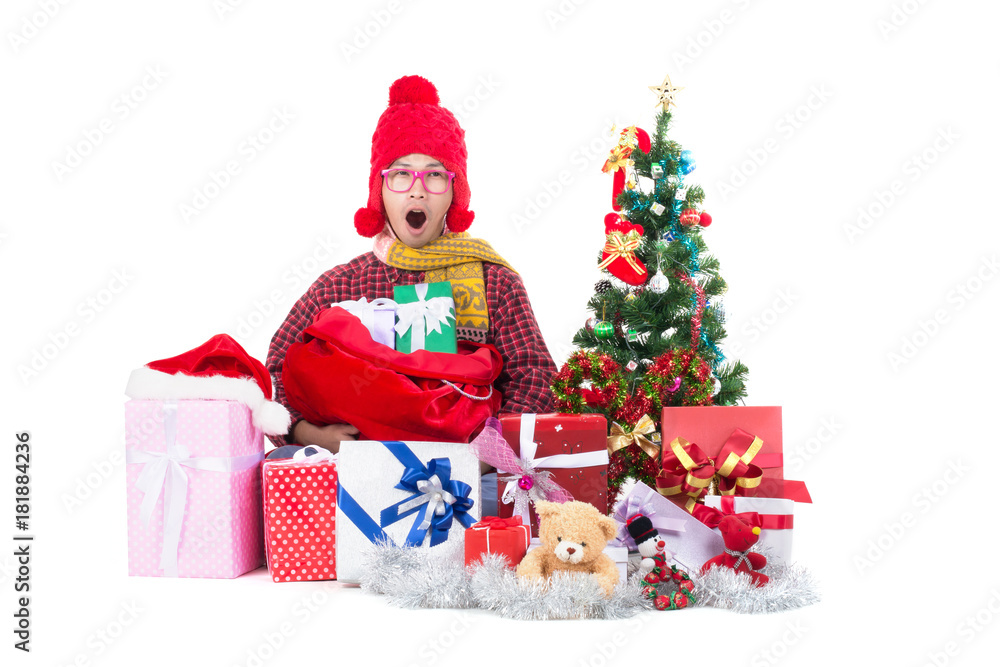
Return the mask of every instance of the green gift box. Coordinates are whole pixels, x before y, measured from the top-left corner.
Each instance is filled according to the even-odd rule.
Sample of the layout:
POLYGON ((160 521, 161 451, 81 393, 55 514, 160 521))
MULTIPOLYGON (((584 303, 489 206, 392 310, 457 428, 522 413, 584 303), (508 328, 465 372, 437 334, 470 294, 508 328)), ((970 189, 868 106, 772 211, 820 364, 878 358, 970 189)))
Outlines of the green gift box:
POLYGON ((455 325, 454 301, 450 281, 431 283, 424 283, 406 286, 394 286, 394 299, 397 303, 396 350, 407 353, 423 349, 430 351, 455 353, 457 349, 455 325))

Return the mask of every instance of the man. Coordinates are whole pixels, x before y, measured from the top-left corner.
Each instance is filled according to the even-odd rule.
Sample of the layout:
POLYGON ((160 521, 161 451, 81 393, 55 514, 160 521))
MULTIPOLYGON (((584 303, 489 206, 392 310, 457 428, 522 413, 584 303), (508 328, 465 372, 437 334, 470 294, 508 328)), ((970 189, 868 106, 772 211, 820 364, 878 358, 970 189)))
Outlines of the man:
MULTIPOLYGON (((393 286, 450 280, 456 303, 456 332, 458 339, 494 345, 500 353, 504 368, 493 386, 504 395, 500 411, 510 413, 551 411, 550 381, 556 369, 540 332, 521 278, 488 244, 465 233, 475 218, 469 209, 470 191, 466 175, 467 152, 462 129, 452 113, 440 106, 436 88, 423 77, 407 76, 391 84, 389 106, 380 118, 372 142, 368 204, 355 214, 355 226, 360 235, 374 239, 374 250, 322 274, 293 307, 272 340, 266 364, 275 381, 275 399, 287 405, 281 375, 286 352, 323 309, 343 300, 391 298, 393 286)), ((282 443, 316 444, 336 453, 341 440, 356 438, 359 430, 350 424, 313 425, 291 408, 293 426, 282 443)))

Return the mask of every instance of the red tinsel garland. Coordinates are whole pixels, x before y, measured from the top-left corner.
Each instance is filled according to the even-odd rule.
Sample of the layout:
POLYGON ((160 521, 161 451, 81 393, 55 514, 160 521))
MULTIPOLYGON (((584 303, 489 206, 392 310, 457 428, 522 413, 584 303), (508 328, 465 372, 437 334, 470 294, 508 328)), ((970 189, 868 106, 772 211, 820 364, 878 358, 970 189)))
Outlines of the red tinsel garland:
POLYGON ((609 355, 583 350, 579 350, 572 355, 554 377, 551 385, 556 411, 576 414, 583 412, 584 408, 590 408, 606 414, 614 414, 620 409, 626 398, 624 376, 619 365, 609 355), (580 386, 585 380, 590 382, 590 388, 580 386))

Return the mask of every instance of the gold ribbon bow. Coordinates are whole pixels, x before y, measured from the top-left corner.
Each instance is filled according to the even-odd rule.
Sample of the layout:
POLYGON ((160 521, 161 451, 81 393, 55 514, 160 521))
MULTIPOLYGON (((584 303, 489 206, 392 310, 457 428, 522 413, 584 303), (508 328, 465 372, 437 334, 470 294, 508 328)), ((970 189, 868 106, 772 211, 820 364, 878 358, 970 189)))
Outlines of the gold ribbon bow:
POLYGON ((670 452, 664 456, 663 467, 656 481, 657 491, 665 496, 688 495, 685 507, 691 513, 698 500, 708 493, 714 484, 720 496, 748 496, 755 495, 763 474, 761 468, 751 462, 763 446, 761 438, 737 428, 715 458, 709 457, 696 445, 680 437, 676 438, 669 444, 670 452))
POLYGON ((608 234, 604 252, 610 254, 598 265, 598 269, 605 269, 618 258, 623 258, 637 273, 644 274, 645 270, 636 260, 634 253, 641 243, 641 236, 638 231, 634 229, 625 234, 619 231, 613 231, 608 234))
POLYGON ((645 415, 636 423, 631 432, 626 432, 623 427, 616 422, 613 421, 608 438, 608 450, 609 454, 633 444, 638 445, 647 455, 655 460, 659 459, 660 446, 644 436, 656 432, 654 421, 647 415, 645 415))

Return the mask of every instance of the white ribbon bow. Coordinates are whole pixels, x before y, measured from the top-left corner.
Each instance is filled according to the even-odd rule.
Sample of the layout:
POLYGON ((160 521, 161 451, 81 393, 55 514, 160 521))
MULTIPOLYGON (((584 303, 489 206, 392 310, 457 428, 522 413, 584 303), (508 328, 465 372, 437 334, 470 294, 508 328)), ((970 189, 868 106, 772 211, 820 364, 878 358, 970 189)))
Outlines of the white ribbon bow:
MULTIPOLYGON (((334 304, 352 314, 360 319, 362 323, 369 331, 375 340, 376 335, 375 322, 375 313, 379 311, 394 311, 399 307, 394 300, 386 298, 380 298, 369 302, 365 296, 355 301, 351 300, 342 301, 334 304)), ((394 341, 389 342, 376 339, 379 342, 394 345, 394 341)))
POLYGON ((149 525, 159 496, 163 492, 164 529, 160 565, 167 577, 178 577, 178 551, 188 491, 188 477, 183 468, 220 472, 233 472, 252 468, 264 458, 263 451, 248 455, 233 457, 204 457, 192 458, 187 448, 176 443, 177 419, 177 402, 165 401, 163 406, 166 452, 155 452, 140 450, 126 450, 126 462, 145 464, 136 481, 136 488, 144 494, 139 514, 144 524, 149 525))
POLYGON ((408 330, 412 330, 411 344, 411 351, 425 349, 425 334, 431 332, 441 333, 441 325, 448 323, 448 318, 455 319, 453 311, 454 301, 451 297, 441 296, 427 299, 428 284, 415 284, 417 301, 408 303, 397 304, 397 316, 398 320, 395 329, 396 333, 402 337, 408 330))
MULTIPOLYGON (((609 457, 606 447, 596 451, 580 452, 572 454, 560 454, 536 458, 537 446, 535 439, 536 414, 528 413, 521 415, 519 444, 520 456, 526 470, 532 471, 541 468, 549 469, 582 468, 608 464, 609 457)), ((514 514, 522 517, 524 525, 530 525, 529 502, 516 502, 521 499, 534 501, 545 498, 533 487, 526 492, 518 486, 518 479, 511 479, 506 485, 500 501, 504 504, 515 503, 514 514)), ((498 471, 502 474, 509 474, 509 471, 498 471)))
POLYGON ((333 453, 326 449, 313 445, 307 445, 300 448, 292 454, 291 460, 299 464, 310 464, 328 461, 337 462, 338 455, 333 453), (312 453, 306 454, 307 450, 311 450, 312 453))
POLYGON ((423 519, 417 530, 425 530, 430 527, 433 517, 445 514, 447 506, 454 504, 457 500, 455 496, 444 490, 440 479, 436 473, 426 480, 417 481, 416 486, 422 495, 415 496, 400 506, 398 511, 400 515, 425 503, 427 504, 423 519))

